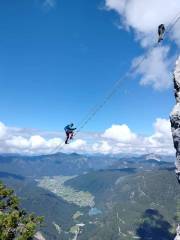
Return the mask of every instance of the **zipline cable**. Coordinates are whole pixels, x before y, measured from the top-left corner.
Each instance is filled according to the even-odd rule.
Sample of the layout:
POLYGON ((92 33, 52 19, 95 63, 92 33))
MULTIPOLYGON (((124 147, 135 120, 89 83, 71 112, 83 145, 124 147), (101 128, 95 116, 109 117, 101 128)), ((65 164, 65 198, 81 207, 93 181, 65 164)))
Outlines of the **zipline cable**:
MULTIPOLYGON (((134 66, 121 78, 115 83, 112 89, 106 96, 101 104, 95 108, 95 109, 91 114, 84 122, 76 132, 77 133, 79 133, 86 125, 96 114, 97 112, 101 110, 104 106, 111 98, 116 92, 118 89, 121 82, 137 70, 139 67, 145 60, 147 56, 153 49, 159 45, 158 43, 155 43, 154 46, 152 46, 140 61, 134 66)), ((167 28, 167 30, 165 32, 164 36, 171 32, 171 31, 180 19, 180 13, 178 13, 178 14, 174 21, 171 22, 167 28)))
MULTIPOLYGON (((160 43, 155 43, 147 52, 141 59, 138 63, 131 67, 129 71, 127 71, 125 75, 121 77, 118 81, 116 81, 111 90, 105 97, 104 99, 97 107, 93 108, 92 109, 88 115, 87 113, 87 118, 84 119, 86 120, 79 122, 83 124, 78 124, 80 125, 74 135, 75 137, 92 119, 106 104, 118 90, 121 83, 123 81, 132 75, 142 64, 145 60, 148 54, 152 52, 159 44, 160 43)), ((170 33, 174 27, 179 21, 180 19, 180 15, 178 15, 175 19, 175 20, 171 22, 167 28, 167 30, 165 30, 164 37, 170 33)), ((59 151, 64 147, 65 143, 63 142, 52 151, 52 153, 59 151)))

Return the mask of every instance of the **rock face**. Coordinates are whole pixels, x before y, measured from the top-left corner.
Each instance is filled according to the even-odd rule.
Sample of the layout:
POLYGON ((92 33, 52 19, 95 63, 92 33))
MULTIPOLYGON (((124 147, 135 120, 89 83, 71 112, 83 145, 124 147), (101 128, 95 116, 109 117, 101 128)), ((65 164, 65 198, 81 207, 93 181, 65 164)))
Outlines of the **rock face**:
POLYGON ((179 223, 176 229, 176 234, 177 234, 175 238, 173 239, 176 240, 180 240, 180 226, 179 223))
POLYGON ((34 240, 46 240, 41 233, 42 232, 37 232, 34 237, 34 240))
POLYGON ((176 67, 174 73, 174 90, 175 94, 176 104, 170 116, 171 125, 172 133, 174 144, 174 146, 176 150, 176 172, 179 173, 180 173, 180 56, 176 62, 176 67))

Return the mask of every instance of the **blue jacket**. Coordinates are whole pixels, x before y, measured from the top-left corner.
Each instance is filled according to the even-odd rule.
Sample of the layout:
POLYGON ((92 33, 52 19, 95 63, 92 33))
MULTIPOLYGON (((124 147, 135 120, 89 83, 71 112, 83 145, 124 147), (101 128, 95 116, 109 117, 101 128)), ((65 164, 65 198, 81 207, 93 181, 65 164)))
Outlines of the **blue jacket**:
POLYGON ((69 125, 68 125, 63 129, 67 132, 68 131, 73 131, 77 129, 75 128, 74 128, 69 125))

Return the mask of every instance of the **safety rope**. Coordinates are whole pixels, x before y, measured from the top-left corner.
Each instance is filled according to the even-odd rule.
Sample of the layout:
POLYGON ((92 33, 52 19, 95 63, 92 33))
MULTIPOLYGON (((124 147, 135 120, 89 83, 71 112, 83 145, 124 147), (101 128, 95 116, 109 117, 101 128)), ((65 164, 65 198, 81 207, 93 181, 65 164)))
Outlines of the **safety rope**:
POLYGON ((169 25, 166 29, 164 36, 165 36, 171 32, 174 27, 180 19, 180 12, 177 13, 177 14, 173 19, 169 25))
MULTIPOLYGON (((132 66, 128 72, 117 81, 116 81, 111 90, 105 97, 103 101, 96 107, 92 109, 83 122, 82 120, 81 123, 74 135, 75 137, 92 119, 106 104, 118 90, 121 83, 123 81, 132 75, 142 64, 145 60, 148 54, 153 51, 153 49, 157 47, 159 44, 160 43, 155 43, 147 52, 141 60, 133 66, 132 66)), ((171 22, 165 31, 164 36, 164 38, 169 34, 180 19, 180 12, 177 17, 171 22)), ((65 143, 62 143, 54 149, 50 154, 60 150, 64 147, 65 143)))
MULTIPOLYGON (((153 49, 159 45, 158 43, 155 43, 148 51, 140 61, 135 65, 122 77, 116 82, 112 88, 112 89, 105 97, 101 104, 96 107, 82 124, 76 132, 77 133, 81 131, 87 124, 96 114, 96 113, 100 111, 104 106, 111 98, 116 92, 118 89, 121 82, 128 77, 131 76, 132 72, 133 74, 145 60, 148 54, 153 51, 153 49)), ((170 33, 174 27, 180 19, 180 16, 179 15, 167 28, 167 29, 164 34, 164 38, 168 33, 170 33)))

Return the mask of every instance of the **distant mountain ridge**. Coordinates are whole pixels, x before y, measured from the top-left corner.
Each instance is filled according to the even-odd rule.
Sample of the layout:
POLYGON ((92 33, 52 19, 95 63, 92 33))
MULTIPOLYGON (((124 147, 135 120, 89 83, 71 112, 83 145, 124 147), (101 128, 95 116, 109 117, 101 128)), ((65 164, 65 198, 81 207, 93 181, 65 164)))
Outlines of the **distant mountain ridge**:
POLYGON ((70 154, 58 153, 51 155, 31 156, 9 155, 0 155, 0 167, 1 171, 7 171, 11 170, 11 173, 19 174, 27 176, 39 176, 43 175, 52 176, 63 174, 64 175, 70 175, 81 174, 81 173, 93 170, 104 169, 108 168, 112 166, 118 166, 125 167, 126 163, 134 162, 134 163, 153 160, 160 162, 167 162, 172 163, 176 157, 168 156, 164 156, 151 154, 133 157, 126 157, 120 158, 116 156, 112 157, 107 155, 95 156, 91 156, 81 155, 74 153, 70 154))

